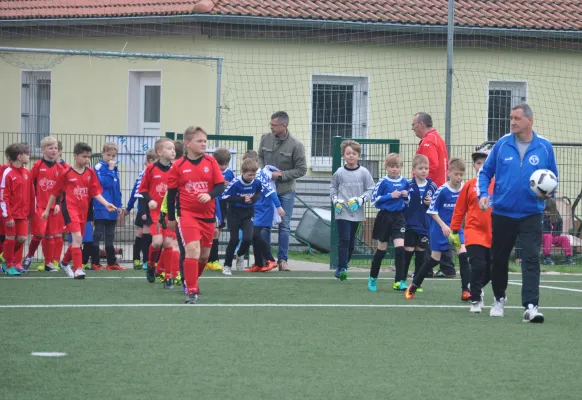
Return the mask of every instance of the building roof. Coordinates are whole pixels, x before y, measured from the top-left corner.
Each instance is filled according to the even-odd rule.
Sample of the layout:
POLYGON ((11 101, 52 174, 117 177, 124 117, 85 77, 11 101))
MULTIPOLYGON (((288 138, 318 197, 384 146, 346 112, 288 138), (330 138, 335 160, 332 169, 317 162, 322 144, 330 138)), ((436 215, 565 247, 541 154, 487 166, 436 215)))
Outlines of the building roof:
MULTIPOLYGON (((201 14, 343 21, 378 23, 392 23, 422 25, 447 25, 447 0, 214 0, 56 0, 0 0, 0 19, 9 19, 102 18, 183 15, 201 14)), ((456 26, 498 28, 518 28, 548 30, 582 30, 582 1, 578 0, 455 0, 455 22, 456 26)))

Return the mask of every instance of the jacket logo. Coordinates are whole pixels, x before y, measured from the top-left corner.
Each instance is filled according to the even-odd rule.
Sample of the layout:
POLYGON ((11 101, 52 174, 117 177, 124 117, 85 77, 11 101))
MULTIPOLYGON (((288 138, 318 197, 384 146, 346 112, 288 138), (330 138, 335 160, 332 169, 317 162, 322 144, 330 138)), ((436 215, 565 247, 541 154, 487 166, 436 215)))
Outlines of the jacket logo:
POLYGON ((538 156, 534 155, 532 155, 529 159, 530 164, 535 166, 539 164, 539 160, 538 156))
POLYGON ((509 157, 504 159, 505 161, 509 161, 513 160, 513 157, 509 157))
POLYGON ((424 144, 425 147, 429 147, 431 145, 427 143, 428 144, 424 144))
POLYGON ((89 194, 88 188, 84 187, 78 187, 77 185, 73 191, 74 196, 80 201, 88 197, 88 192, 89 194))
POLYGON ((155 189, 159 196, 163 198, 165 196, 167 189, 167 184, 163 183, 159 183, 156 187, 155 189))
POLYGON ((209 168, 208 167, 204 167, 203 170, 206 174, 207 173, 209 172, 209 168))
POLYGON ((42 191, 48 191, 53 189, 55 184, 56 184, 56 181, 45 178, 41 178, 39 182, 39 185, 42 191))
POLYGON ((193 171, 190 169, 187 169, 183 170, 183 173, 187 173, 193 171))

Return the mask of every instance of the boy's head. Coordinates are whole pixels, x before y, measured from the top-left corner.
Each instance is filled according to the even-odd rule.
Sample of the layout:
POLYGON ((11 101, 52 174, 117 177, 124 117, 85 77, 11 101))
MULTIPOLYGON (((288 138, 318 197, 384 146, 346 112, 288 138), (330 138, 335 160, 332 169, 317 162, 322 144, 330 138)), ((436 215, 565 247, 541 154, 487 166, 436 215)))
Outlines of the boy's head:
POLYGON ((253 150, 247 150, 243 155, 242 161, 243 160, 250 159, 254 160, 258 165, 259 159, 259 157, 257 151, 253 150))
POLYGON ((158 158, 154 149, 150 149, 146 151, 145 156, 145 164, 146 166, 153 163, 158 158))
POLYGON ((45 160, 50 161, 56 161, 59 152, 58 147, 58 143, 57 139, 51 136, 47 136, 42 138, 40 143, 43 154, 45 160))
POLYGON ((242 178, 248 182, 252 181, 255 177, 258 169, 258 162, 250 158, 247 158, 242 162, 241 169, 242 178))
POLYGON ((352 140, 346 140, 341 143, 341 152, 343 157, 348 164, 356 164, 359 159, 361 155, 362 149, 361 145, 357 142, 352 140))
POLYGON ((224 172, 228 167, 231 159, 231 155, 228 149, 224 148, 225 147, 222 147, 218 148, 214 151, 213 155, 217 162, 220 167, 221 171, 224 172))
POLYGON ((185 148, 191 151, 195 156, 199 156, 204 154, 206 150, 207 142, 207 133, 203 128, 191 126, 184 131, 184 142, 185 148))
POLYGON ((449 162, 449 166, 447 174, 451 183, 455 185, 459 185, 462 181, 466 170, 466 165, 464 161, 460 158, 452 158, 449 162))
POLYGON ((184 145, 182 141, 176 140, 175 142, 174 140, 175 155, 175 159, 178 159, 183 157, 184 155, 184 145))
POLYGON ((175 150, 174 143, 171 139, 165 138, 161 138, 156 141, 154 147, 156 153, 159 159, 167 161, 172 161, 175 157, 175 150))
POLYGON ((80 142, 75 145, 73 152, 74 156, 74 160, 77 167, 84 167, 89 165, 92 152, 92 148, 86 143, 80 142))
POLYGON ((112 142, 107 142, 103 145, 102 154, 102 158, 104 162, 109 163, 110 161, 114 161, 117 156, 118 152, 118 147, 116 143, 112 142))
POLYGON ((419 179, 424 180, 427 178, 429 171, 429 159, 425 155, 419 154, 413 158, 412 165, 413 174, 419 179))
POLYGON ((27 145, 20 143, 12 144, 7 147, 5 151, 5 154, 8 160, 9 160, 13 163, 20 162, 24 165, 28 164, 29 156, 29 152, 27 149, 27 145))
POLYGON ((395 153, 391 153, 386 157, 385 162, 385 168, 388 173, 389 176, 395 178, 399 176, 401 171, 402 163, 399 154, 395 153))
POLYGON ((472 153, 473 166, 476 172, 478 172, 481 167, 484 163, 490 153, 492 146, 488 144, 481 146, 477 146, 474 153, 472 153))

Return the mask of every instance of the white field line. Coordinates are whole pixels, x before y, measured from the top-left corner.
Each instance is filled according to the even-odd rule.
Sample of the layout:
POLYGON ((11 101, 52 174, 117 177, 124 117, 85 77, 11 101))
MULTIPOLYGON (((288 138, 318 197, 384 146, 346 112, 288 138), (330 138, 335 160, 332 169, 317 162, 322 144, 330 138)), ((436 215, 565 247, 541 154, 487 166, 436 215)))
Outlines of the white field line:
MULTIPOLYGON (((0 305, 0 309, 47 309, 54 308, 58 309, 83 308, 164 308, 187 307, 198 308, 196 307, 209 308, 362 308, 385 309, 393 308, 410 309, 468 309, 468 305, 429 305, 407 304, 282 304, 278 303, 266 304, 220 304, 222 303, 211 304, 199 303, 195 305, 181 304, 54 304, 50 305, 42 304, 20 305, 0 305)), ((569 307, 550 306, 542 308, 545 310, 563 310, 582 311, 582 307, 569 307)), ((518 309, 523 310, 523 306, 505 306, 506 309, 518 309)))
MULTIPOLYGON (((550 289, 555 290, 559 290, 563 291, 574 292, 582 293, 582 289, 577 289, 560 287, 543 285, 540 285, 540 288, 550 289)), ((509 284, 517 286, 522 286, 522 283, 520 282, 509 282, 509 284)))

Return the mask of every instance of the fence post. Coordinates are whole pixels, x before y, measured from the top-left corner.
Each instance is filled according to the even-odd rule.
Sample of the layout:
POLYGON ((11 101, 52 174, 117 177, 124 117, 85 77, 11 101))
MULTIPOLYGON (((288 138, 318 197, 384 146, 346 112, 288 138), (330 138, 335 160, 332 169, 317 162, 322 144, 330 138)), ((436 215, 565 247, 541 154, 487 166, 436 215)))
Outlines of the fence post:
MULTIPOLYGON (((337 250, 338 252, 338 244, 337 229, 335 217, 335 210, 332 204, 331 215, 331 244, 330 265, 330 269, 334 269, 337 267, 338 257, 337 250)), ((341 166, 341 161, 342 157, 341 152, 341 144, 344 138, 337 136, 333 137, 332 160, 332 174, 336 172, 341 166)))

